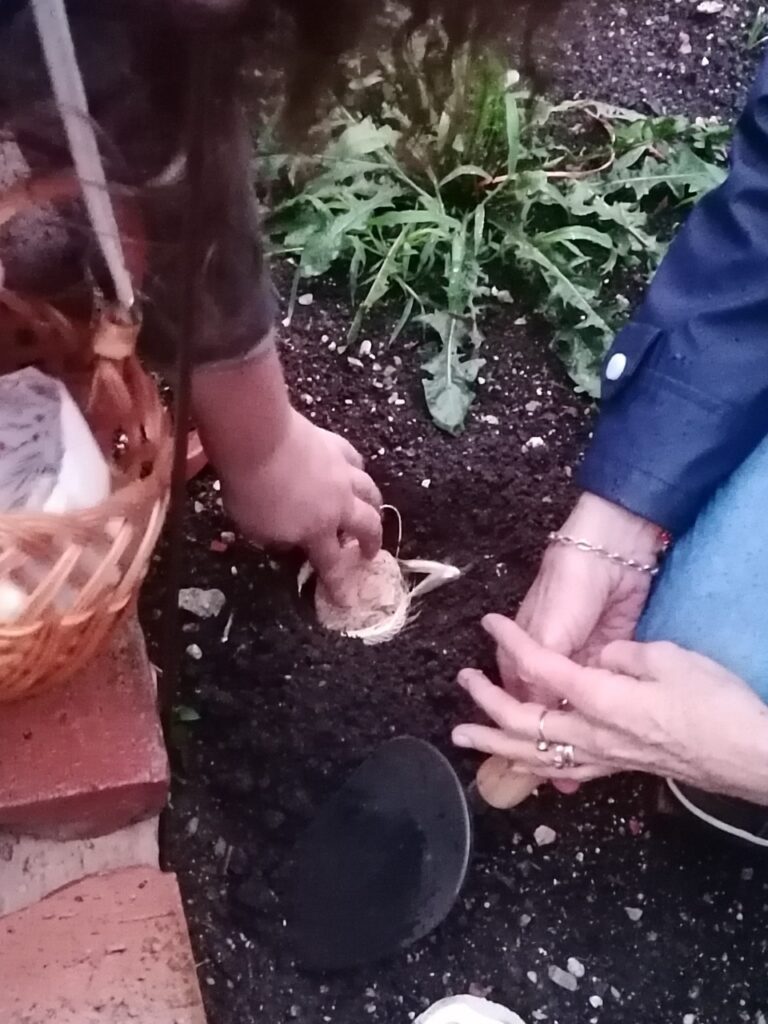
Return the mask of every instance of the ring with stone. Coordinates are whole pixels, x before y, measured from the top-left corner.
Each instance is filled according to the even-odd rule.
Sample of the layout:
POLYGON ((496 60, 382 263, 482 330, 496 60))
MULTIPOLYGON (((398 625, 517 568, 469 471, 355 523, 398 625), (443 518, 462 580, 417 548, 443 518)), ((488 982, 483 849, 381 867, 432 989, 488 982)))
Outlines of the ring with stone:
POLYGON ((547 752, 550 748, 551 744, 547 739, 544 730, 544 721, 547 714, 549 713, 549 709, 544 708, 541 712, 538 723, 538 737, 536 745, 537 750, 541 752, 547 752))
POLYGON ((570 743, 566 744, 559 743, 554 747, 553 767, 558 770, 569 769, 576 767, 574 746, 570 743))

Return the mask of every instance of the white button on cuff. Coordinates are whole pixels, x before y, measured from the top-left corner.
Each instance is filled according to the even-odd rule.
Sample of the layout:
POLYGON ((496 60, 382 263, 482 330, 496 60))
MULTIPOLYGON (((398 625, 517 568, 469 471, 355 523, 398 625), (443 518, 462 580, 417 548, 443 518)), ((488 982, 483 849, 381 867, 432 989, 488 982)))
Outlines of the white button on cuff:
POLYGON ((605 377, 610 381, 615 381, 619 379, 625 371, 627 364, 627 358, 625 354, 621 353, 615 353, 608 361, 605 371, 605 377))

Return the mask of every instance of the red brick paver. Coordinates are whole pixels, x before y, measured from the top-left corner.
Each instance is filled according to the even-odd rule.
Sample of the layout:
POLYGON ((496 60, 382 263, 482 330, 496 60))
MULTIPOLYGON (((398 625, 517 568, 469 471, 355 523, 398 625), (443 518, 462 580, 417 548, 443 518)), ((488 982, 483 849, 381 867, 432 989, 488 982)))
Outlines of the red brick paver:
POLYGON ((133 621, 119 633, 109 650, 69 684, 23 702, 0 705, 0 828, 31 835, 67 839, 106 834, 157 812, 165 802, 168 784, 168 764, 155 706, 155 685, 138 622, 133 621))
POLYGON ((134 868, 106 875, 94 876, 63 890, 37 904, 0 920, 0 1024, 206 1024, 179 892, 175 876, 152 869, 134 868))

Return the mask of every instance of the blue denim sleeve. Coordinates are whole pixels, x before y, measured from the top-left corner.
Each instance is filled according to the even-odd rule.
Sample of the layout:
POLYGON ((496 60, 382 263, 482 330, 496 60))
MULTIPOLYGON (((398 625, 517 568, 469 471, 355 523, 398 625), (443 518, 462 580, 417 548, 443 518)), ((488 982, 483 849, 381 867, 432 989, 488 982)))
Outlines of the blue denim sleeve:
POLYGON ((677 534, 685 530, 714 491, 768 433, 768 59, 763 62, 736 129, 727 180, 697 204, 672 244, 632 322, 618 334, 603 366, 601 413, 579 477, 583 488, 621 505, 677 534))

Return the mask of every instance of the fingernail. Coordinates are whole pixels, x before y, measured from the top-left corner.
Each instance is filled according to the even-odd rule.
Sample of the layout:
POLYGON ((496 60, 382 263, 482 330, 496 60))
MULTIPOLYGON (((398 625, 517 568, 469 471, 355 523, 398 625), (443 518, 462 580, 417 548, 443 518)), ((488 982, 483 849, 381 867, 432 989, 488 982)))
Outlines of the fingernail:
POLYGON ((469 687, 472 678, 471 671, 465 669, 460 672, 457 677, 457 681, 459 685, 466 689, 469 687))
POLYGON ((454 731, 452 737, 452 741, 455 746, 466 748, 471 747, 471 741, 469 736, 465 733, 461 731, 454 731))

